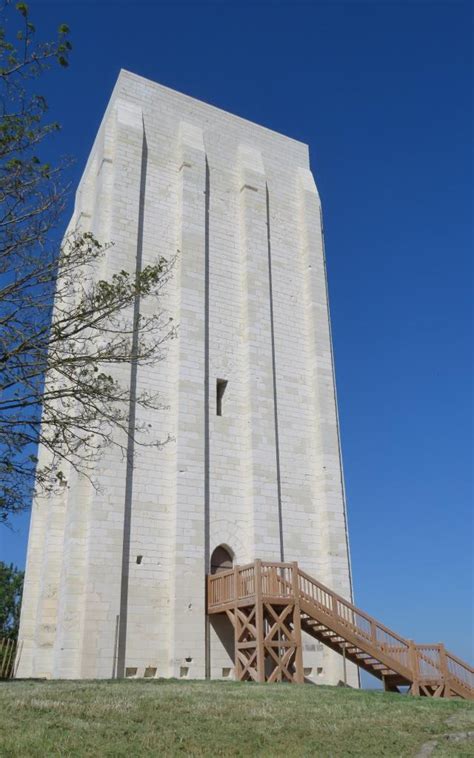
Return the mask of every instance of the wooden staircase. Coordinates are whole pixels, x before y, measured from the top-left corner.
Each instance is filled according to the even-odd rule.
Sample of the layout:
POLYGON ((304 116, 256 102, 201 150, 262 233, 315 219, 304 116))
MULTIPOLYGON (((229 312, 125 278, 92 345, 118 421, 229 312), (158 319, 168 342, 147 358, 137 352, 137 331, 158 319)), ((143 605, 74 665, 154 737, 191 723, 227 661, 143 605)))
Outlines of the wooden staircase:
POLYGON ((237 680, 304 682, 301 633, 305 632, 383 682, 385 690, 397 692, 404 685, 412 695, 474 699, 474 669, 446 650, 443 644, 419 645, 398 635, 299 569, 297 563, 256 562, 245 566, 238 566, 208 577, 207 604, 209 614, 225 613, 234 627, 235 673, 237 680))

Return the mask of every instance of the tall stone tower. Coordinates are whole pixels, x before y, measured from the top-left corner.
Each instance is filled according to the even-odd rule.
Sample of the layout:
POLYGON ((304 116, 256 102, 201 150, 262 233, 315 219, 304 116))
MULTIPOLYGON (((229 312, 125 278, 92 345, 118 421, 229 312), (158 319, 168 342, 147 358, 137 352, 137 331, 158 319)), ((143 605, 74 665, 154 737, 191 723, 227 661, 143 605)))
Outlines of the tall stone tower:
MULTIPOLYGON (((73 678, 108 678, 115 676, 233 677, 232 648, 225 619, 209 622, 205 605, 205 577, 211 566, 245 564, 255 559, 297 561, 303 569, 350 600, 351 584, 319 196, 311 173, 306 145, 127 72, 120 74, 78 189, 72 226, 92 231, 98 239, 115 243, 106 260, 107 275, 179 254, 164 305, 179 325, 179 337, 170 344, 166 360, 151 368, 123 368, 121 378, 132 394, 143 387, 159 392, 167 409, 146 413, 156 436, 173 438, 162 450, 143 448, 134 451, 134 467, 129 467, 116 447, 109 448, 96 468, 99 491, 70 471, 69 485, 60 496, 33 504, 21 625, 18 676, 73 678)), ((342 660, 307 637, 304 647, 305 676, 321 683, 336 683, 342 676, 342 660)))

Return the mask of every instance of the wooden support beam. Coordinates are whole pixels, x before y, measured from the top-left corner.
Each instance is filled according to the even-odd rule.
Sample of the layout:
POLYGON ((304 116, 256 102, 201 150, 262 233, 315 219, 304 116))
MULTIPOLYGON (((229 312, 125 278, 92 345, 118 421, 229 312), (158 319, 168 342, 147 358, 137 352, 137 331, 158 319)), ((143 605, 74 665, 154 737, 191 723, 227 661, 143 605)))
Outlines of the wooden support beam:
POLYGON ((257 675, 257 680, 262 683, 265 681, 265 663, 264 640, 264 620, 263 613, 262 590, 262 581, 261 560, 255 561, 255 607, 256 625, 257 675))
POLYGON ((301 624, 301 612, 299 600, 298 569, 298 564, 294 561, 292 572, 294 602, 293 613, 293 628, 295 651, 295 674, 294 681, 299 684, 304 684, 303 654, 302 647, 301 624))

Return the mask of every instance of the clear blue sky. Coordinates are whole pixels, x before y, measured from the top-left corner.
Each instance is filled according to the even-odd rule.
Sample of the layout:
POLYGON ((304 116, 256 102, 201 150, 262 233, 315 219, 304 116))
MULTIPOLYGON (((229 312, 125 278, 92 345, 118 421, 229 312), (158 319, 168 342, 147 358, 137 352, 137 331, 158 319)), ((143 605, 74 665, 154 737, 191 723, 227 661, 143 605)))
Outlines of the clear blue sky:
MULTIPOLYGON (((286 2, 120 2, 43 2, 32 0, 30 6, 41 36, 47 36, 61 21, 71 25, 74 47, 70 70, 54 72, 41 88, 51 104, 51 115, 64 125, 55 149, 78 158, 71 180, 77 182, 120 67, 132 71, 309 143, 324 210, 331 306, 356 600, 360 606, 403 634, 420 642, 444 641, 456 654, 473 659, 472 371, 472 143, 471 2, 286 2)), ((24 565, 28 519, 17 520, 17 534, 0 531, 0 558, 24 565)))

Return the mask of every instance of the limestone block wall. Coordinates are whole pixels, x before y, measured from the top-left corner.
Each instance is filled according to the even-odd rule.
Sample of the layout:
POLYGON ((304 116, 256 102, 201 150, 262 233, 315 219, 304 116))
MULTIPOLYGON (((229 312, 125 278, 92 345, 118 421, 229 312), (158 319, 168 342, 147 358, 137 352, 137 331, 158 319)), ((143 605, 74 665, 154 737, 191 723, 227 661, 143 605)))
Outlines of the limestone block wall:
MULTIPOLYGON (((91 229, 102 242, 113 242, 100 274, 139 269, 162 255, 175 260, 174 275, 161 301, 135 304, 144 313, 160 307, 178 323, 178 338, 167 345, 165 359, 154 366, 117 368, 117 376, 130 390, 130 431, 143 420, 150 425, 150 439, 172 438, 163 448, 136 445, 123 433, 95 466, 99 489, 72 472, 61 496, 34 502, 29 544, 25 594, 21 622, 18 676, 85 677, 140 676, 233 677, 232 632, 226 619, 205 618, 205 579, 213 549, 224 544, 238 564, 258 559, 298 561, 303 568, 348 598, 352 597, 326 282, 320 203, 305 145, 132 74, 121 71, 79 187, 71 227, 91 229), (134 405, 135 393, 144 389, 160 393, 164 409, 145 413, 134 405), (225 382, 221 416, 216 413, 217 382, 225 382)), ((334 684, 342 677, 342 660, 305 639, 304 662, 308 678, 334 684)), ((350 680, 356 684, 356 671, 351 667, 350 680)))

